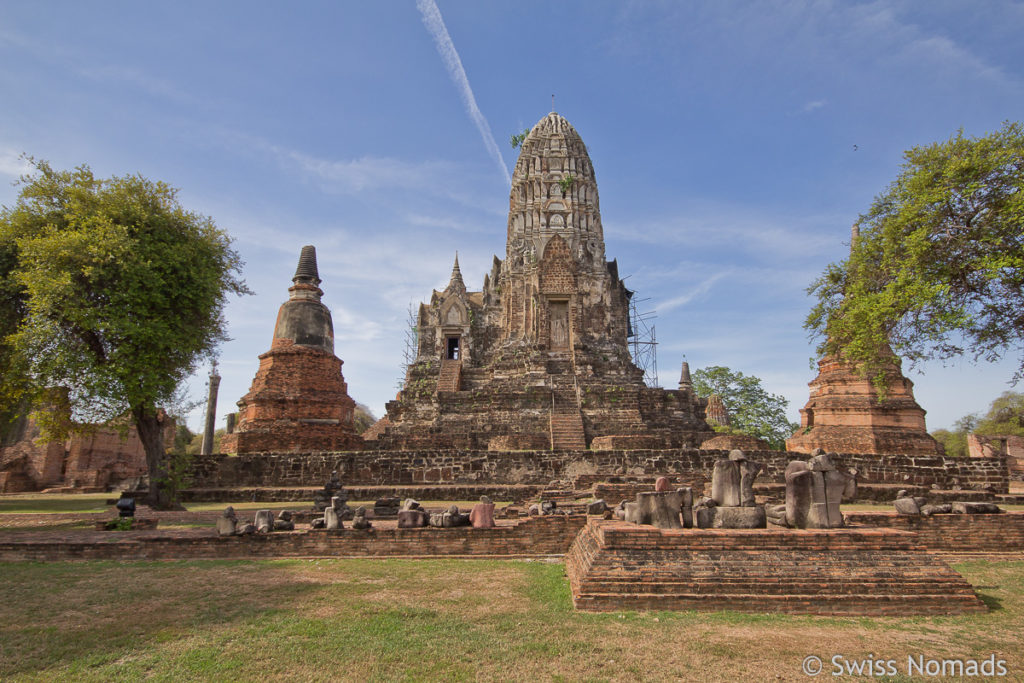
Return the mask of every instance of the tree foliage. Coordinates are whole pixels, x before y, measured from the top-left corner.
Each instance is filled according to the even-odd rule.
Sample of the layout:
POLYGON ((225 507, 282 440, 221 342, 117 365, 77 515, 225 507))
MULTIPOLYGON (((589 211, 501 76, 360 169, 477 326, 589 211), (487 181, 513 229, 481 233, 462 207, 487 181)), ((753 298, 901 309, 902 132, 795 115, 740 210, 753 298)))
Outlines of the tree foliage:
POLYGON ((840 354, 880 382, 889 346, 913 365, 929 359, 945 360, 965 354, 991 362, 1014 350, 1021 355, 1015 381, 1024 373, 1024 126, 1007 122, 999 131, 980 138, 965 137, 962 130, 947 141, 909 149, 899 176, 856 223, 860 235, 852 242, 849 259, 829 266, 808 290, 819 298, 804 326, 823 339, 818 351, 823 354, 840 354))
MULTIPOLYGON (((150 504, 167 506, 165 452, 161 430, 162 408, 169 406, 180 383, 226 339, 222 311, 228 295, 249 292, 238 275, 242 264, 228 237, 210 218, 186 211, 177 201, 175 188, 135 175, 98 180, 87 165, 68 171, 55 170, 45 161, 33 161, 35 174, 22 178, 18 203, 0 210, 0 302, 5 316, 0 361, 5 372, 0 382, 0 409, 12 410, 15 401, 31 400, 37 407, 44 392, 54 392, 67 399, 74 423, 97 423, 129 414, 145 448, 150 472, 150 504)), ((43 423, 50 436, 57 437, 74 425, 43 423)))
POLYGON ((692 381, 695 392, 704 397, 716 394, 721 398, 729 414, 732 430, 764 440, 774 449, 783 449, 786 441, 800 425, 789 422, 786 416, 788 400, 779 395, 770 394, 762 387, 760 379, 722 366, 712 366, 694 371, 692 381))

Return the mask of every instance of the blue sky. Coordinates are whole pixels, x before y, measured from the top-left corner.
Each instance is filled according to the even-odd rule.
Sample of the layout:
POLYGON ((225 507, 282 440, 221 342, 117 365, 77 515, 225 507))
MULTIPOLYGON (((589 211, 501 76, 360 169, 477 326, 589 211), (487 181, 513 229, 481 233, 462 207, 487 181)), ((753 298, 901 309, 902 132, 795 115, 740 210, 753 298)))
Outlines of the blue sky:
MULTIPOLYGON (((981 135, 1024 113, 1024 4, 1009 2, 557 2, 438 2, 411 2, 64 2, 0 3, 0 204, 14 203, 22 151, 65 168, 88 162, 99 176, 139 173, 178 186, 184 206, 211 216, 232 236, 246 264, 244 276, 256 295, 229 303, 229 341, 221 350, 220 416, 248 390, 303 245, 315 244, 350 394, 380 416, 400 374, 407 308, 446 284, 456 249, 468 287, 479 290, 493 254, 504 256, 509 172, 517 156, 507 140, 554 108, 571 121, 589 147, 598 181, 608 254, 655 318, 661 385, 674 388, 683 354, 694 369, 719 364, 761 377, 767 390, 789 398, 791 420, 806 401, 812 347, 801 324, 812 303, 803 290, 831 262, 844 256, 852 222, 897 174, 905 148, 947 138, 958 129, 981 135)), ((963 414, 983 409, 1009 385, 1014 358, 996 365, 932 364, 910 374, 931 428, 948 426, 963 414)), ((191 381, 193 399, 204 397, 205 370, 191 381)), ((201 428, 201 406, 187 418, 193 430, 201 428)))

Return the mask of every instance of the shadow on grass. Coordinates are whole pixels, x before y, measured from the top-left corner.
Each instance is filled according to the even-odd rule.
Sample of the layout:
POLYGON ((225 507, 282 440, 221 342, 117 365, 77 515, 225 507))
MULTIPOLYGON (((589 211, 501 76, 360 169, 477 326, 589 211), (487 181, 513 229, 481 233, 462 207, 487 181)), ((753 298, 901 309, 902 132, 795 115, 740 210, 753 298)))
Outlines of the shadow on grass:
POLYGON ((75 665, 94 667, 118 660, 138 648, 185 636, 190 632, 289 610, 295 601, 319 589, 315 583, 294 581, 283 568, 266 563, 215 560, 170 562, 2 563, 0 569, 4 579, 0 586, 0 678, 75 665))

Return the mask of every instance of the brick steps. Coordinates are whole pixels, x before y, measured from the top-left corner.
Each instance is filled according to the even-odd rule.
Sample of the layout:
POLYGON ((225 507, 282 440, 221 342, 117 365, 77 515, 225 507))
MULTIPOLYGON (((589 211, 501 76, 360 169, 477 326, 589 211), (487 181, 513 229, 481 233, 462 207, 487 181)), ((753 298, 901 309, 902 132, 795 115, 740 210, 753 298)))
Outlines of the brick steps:
POLYGON ((442 360, 437 383, 437 392, 455 392, 460 391, 461 387, 462 365, 462 360, 442 360))
POLYGON ((914 534, 889 529, 781 530, 659 530, 652 527, 591 519, 572 545, 566 561, 574 603, 578 609, 604 611, 625 609, 734 610, 750 612, 783 612, 809 614, 882 615, 928 615, 987 611, 969 583, 938 558, 924 551, 914 534))
POLYGON ((573 413, 553 413, 550 417, 551 450, 576 449, 586 449, 586 443, 585 434, 581 415, 578 410, 573 413))
POLYGON ((670 596, 648 593, 633 593, 626 600, 619 594, 604 595, 591 593, 573 600, 577 609, 587 611, 650 610, 695 611, 717 611, 728 610, 752 613, 772 613, 807 614, 825 616, 876 616, 941 615, 986 612, 988 608, 976 598, 957 600, 943 594, 923 596, 919 599, 871 595, 830 596, 821 594, 768 596, 757 594, 719 594, 711 596, 698 594, 677 594, 670 596))

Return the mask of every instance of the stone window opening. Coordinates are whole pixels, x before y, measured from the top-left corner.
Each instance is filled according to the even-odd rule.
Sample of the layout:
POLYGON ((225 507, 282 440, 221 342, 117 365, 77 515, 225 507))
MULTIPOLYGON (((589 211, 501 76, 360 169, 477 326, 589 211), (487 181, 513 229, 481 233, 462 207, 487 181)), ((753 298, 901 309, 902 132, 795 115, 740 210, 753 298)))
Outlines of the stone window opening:
POLYGON ((448 360, 460 360, 460 336, 450 336, 446 338, 446 345, 445 358, 448 360))
POLYGON ((806 423, 808 428, 814 426, 814 413, 813 409, 806 409, 805 413, 806 415, 806 423))

